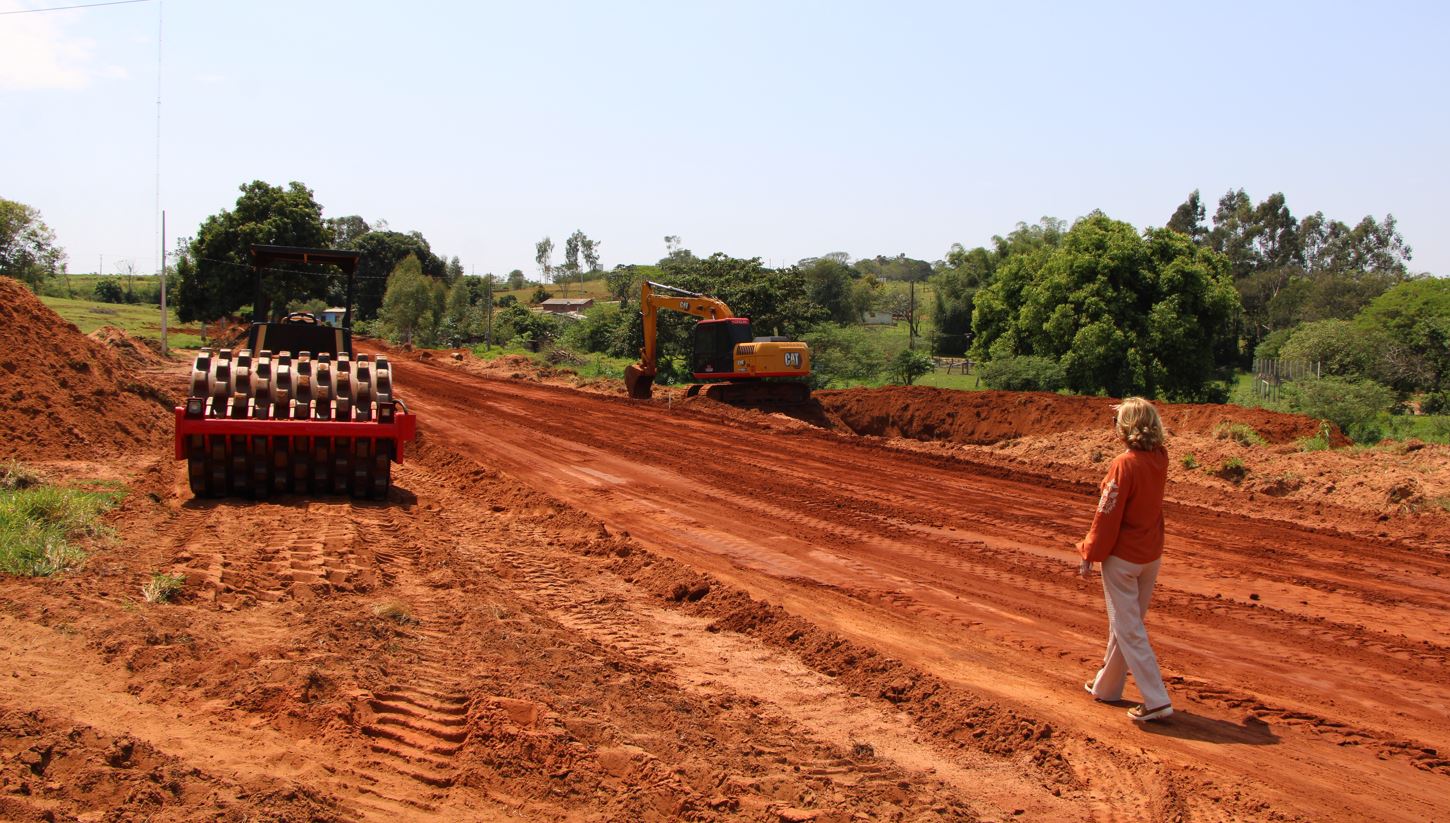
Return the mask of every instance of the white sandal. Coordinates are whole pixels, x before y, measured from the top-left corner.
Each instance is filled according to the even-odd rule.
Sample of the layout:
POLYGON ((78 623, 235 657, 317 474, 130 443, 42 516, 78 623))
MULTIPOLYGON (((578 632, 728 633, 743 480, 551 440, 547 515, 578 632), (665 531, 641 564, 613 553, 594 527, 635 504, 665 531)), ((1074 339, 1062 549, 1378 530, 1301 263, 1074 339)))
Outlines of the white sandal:
POLYGON ((1129 709, 1127 713, 1130 718, 1135 721, 1144 722, 1160 720, 1168 717, 1173 714, 1173 710, 1172 706, 1166 704, 1160 707, 1149 710, 1146 706, 1140 704, 1129 709))

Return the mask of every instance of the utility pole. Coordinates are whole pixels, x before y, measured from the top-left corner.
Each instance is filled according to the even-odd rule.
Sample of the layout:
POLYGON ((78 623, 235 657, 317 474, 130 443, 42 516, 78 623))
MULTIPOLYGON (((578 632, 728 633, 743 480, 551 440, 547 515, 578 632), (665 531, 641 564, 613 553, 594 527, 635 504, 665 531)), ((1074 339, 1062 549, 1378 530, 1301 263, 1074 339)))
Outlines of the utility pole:
POLYGON ((166 291, 167 281, 166 232, 166 213, 162 209, 161 216, 161 270, 160 279, 161 347, 163 356, 169 355, 167 331, 167 295, 166 291))

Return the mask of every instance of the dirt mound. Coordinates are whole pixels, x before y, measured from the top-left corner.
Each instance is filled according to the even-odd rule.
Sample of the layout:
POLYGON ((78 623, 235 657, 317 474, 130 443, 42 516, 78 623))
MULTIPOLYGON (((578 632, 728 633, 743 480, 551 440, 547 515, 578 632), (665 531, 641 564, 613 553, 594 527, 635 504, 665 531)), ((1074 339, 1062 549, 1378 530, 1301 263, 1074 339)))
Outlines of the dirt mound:
POLYGON ((25 459, 78 459, 156 445, 167 436, 170 400, 133 372, 111 348, 86 336, 39 301, 28 289, 13 279, 0 277, 0 425, 7 434, 5 455, 25 459))
POLYGON ((149 340, 133 337, 122 329, 113 326, 105 325, 88 335, 92 339, 108 347, 125 363, 134 368, 148 368, 165 367, 171 363, 159 353, 159 345, 149 340))
MULTIPOLYGON (((1025 436, 1108 428, 1115 398, 1067 396, 1041 392, 964 392, 925 387, 894 387, 823 391, 814 394, 824 410, 858 434, 983 445, 1025 436)), ((1320 423, 1308 417, 1228 405, 1159 403, 1165 425, 1172 433, 1211 432, 1224 423, 1247 424, 1269 443, 1285 443, 1317 434, 1320 423)), ((1335 430, 1334 435, 1341 445, 1344 438, 1335 430)))

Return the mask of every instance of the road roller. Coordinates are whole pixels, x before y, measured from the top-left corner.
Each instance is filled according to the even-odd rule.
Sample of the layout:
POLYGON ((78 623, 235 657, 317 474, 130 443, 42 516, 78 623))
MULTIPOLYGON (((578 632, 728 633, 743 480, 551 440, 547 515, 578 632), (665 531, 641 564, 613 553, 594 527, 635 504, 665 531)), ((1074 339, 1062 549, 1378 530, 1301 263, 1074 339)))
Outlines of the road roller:
POLYGON ((358 252, 254 244, 250 250, 257 283, 254 317, 267 317, 267 306, 261 283, 263 270, 280 265, 332 265, 348 275, 347 304, 340 328, 325 324, 308 312, 295 312, 273 321, 253 322, 244 338, 231 347, 201 350, 194 361, 186 404, 176 408, 175 459, 187 461, 190 488, 196 496, 264 498, 274 493, 347 494, 360 498, 385 499, 391 485, 391 464, 403 462, 405 443, 415 438, 417 421, 394 391, 388 358, 353 353, 350 323, 358 252))

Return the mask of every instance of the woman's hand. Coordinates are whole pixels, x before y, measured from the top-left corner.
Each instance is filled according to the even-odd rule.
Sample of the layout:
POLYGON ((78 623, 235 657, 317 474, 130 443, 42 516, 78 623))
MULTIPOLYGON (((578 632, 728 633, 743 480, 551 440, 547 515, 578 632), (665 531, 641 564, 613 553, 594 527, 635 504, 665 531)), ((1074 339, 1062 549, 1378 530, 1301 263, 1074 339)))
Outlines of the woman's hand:
POLYGON ((1085 579, 1089 578, 1091 576, 1092 566, 1092 562, 1086 559, 1083 559, 1080 564, 1078 571, 1079 576, 1085 579))

